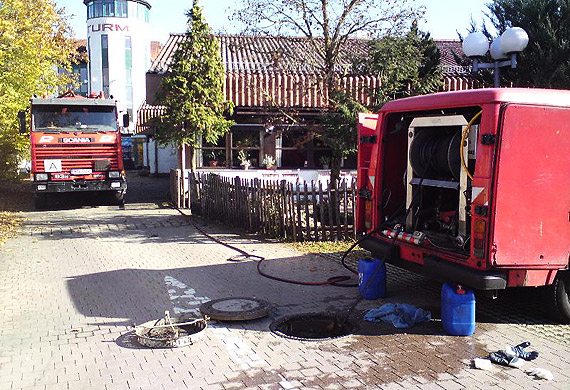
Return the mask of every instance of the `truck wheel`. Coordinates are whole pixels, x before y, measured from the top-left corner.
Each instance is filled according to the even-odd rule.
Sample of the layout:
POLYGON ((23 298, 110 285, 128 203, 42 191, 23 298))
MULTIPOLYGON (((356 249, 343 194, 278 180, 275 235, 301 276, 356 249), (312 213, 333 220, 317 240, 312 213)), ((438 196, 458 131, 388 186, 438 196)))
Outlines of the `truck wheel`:
POLYGON ((558 271, 554 284, 549 288, 551 289, 552 309, 553 313, 557 320, 565 324, 570 324, 570 271, 558 271))
POLYGON ((118 205, 123 205, 124 203, 124 192, 122 191, 117 191, 113 193, 112 200, 113 204, 118 205))
POLYGON ((35 209, 37 210, 41 210, 46 208, 47 206, 47 197, 44 193, 43 195, 36 195, 34 198, 35 209))

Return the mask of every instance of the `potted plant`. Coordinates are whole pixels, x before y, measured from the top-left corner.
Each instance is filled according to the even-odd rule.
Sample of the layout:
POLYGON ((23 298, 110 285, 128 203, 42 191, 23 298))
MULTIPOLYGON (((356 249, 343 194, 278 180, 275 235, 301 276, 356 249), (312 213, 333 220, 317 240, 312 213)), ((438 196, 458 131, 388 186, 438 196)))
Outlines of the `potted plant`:
POLYGON ((319 160, 324 170, 325 169, 329 169, 330 159, 330 157, 326 156, 321 156, 319 160))
POLYGON ((208 166, 216 167, 218 164, 217 156, 217 152, 216 150, 212 150, 207 153, 208 166))
POLYGON ((269 155, 265 155, 262 161, 262 164, 265 165, 266 169, 275 169, 276 163, 276 161, 274 157, 269 155))
POLYGON ((246 152, 244 150, 240 150, 238 153, 238 160, 240 161, 240 165, 246 170, 250 168, 251 163, 246 152))

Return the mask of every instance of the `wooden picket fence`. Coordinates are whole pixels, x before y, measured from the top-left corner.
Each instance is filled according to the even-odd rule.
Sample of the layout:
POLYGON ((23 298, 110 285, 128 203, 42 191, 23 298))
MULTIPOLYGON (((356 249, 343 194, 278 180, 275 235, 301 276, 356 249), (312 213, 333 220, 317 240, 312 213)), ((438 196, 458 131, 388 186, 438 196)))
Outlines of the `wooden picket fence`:
POLYGON ((248 232, 291 241, 331 241, 352 238, 356 236, 354 220, 355 210, 355 190, 356 184, 354 179, 340 181, 335 189, 318 181, 306 182, 298 182, 223 177, 209 172, 187 176, 187 194, 182 194, 175 187, 182 187, 184 179, 179 172, 172 178, 172 193, 176 195, 173 200, 179 207, 190 207, 193 214, 197 214, 209 220, 215 220, 244 230, 248 232))

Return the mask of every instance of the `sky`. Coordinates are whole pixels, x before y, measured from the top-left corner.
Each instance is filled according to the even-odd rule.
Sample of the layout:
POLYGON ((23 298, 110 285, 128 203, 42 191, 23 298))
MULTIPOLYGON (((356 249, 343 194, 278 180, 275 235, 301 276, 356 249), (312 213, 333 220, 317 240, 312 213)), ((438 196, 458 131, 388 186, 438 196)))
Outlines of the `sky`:
MULTIPOLYGON (((426 6, 425 21, 419 25, 423 31, 429 32, 434 39, 458 39, 457 30, 464 36, 472 18, 480 25, 484 19, 483 12, 487 9, 485 5, 492 0, 416 0, 417 4, 426 6)), ((193 0, 147 0, 152 6, 150 13, 150 21, 153 32, 151 39, 165 43, 171 33, 183 33, 186 28, 185 10, 191 7, 193 0)), ((241 31, 228 18, 230 14, 229 7, 240 3, 235 0, 203 0, 199 4, 203 9, 207 23, 217 32, 238 33, 241 31)), ((73 15, 70 23, 75 33, 75 38, 86 39, 86 7, 81 0, 55 0, 58 7, 65 7, 68 14, 73 15)))

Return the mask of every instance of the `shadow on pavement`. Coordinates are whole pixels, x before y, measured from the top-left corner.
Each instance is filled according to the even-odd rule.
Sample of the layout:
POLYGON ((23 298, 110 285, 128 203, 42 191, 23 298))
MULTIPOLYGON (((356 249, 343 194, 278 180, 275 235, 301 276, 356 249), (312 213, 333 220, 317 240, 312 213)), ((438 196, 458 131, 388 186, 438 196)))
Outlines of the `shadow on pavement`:
MULTIPOLYGON (((127 182, 128 186, 127 193, 125 197, 125 203, 130 204, 153 203, 159 205, 168 200, 169 196, 169 177, 159 177, 139 176, 139 171, 134 170, 127 172, 127 182)), ((70 210, 88 207, 93 207, 115 205, 110 192, 72 192, 68 193, 47 193, 48 201, 46 207, 37 211, 47 211, 70 210)), ((8 211, 35 211, 33 195, 31 188, 31 182, 27 181, 22 182, 0 183, 0 191, 4 200, 1 201, 0 206, 8 211)))
MULTIPOLYGON (((107 318, 109 325, 133 325, 162 317, 165 310, 179 314, 186 314, 196 310, 202 303, 212 299, 247 296, 268 300, 274 307, 268 319, 260 321, 229 323, 228 327, 268 331, 269 319, 273 320, 284 315, 320 312, 344 315, 358 296, 357 288, 345 288, 330 286, 306 286, 287 284, 262 277, 256 270, 256 262, 249 261, 238 263, 233 262, 211 265, 157 270, 145 269, 128 269, 77 276, 67 280, 67 286, 76 308, 83 314, 89 317, 107 318)), ((415 275, 410 275, 394 267, 388 267, 388 297, 373 301, 362 300, 349 318, 358 323, 358 335, 393 335, 403 333, 419 335, 443 335, 440 321, 440 284, 415 275), (408 303, 432 312, 432 321, 406 329, 394 329, 391 324, 371 323, 361 320, 366 310, 378 307, 385 303, 408 303)), ((534 297, 526 292, 515 291, 498 300, 477 299, 477 317, 478 327, 484 329, 494 323, 523 324, 553 324, 544 313, 539 297, 534 297)), ((321 259, 321 265, 310 264, 308 268, 302 265, 306 262, 305 256, 266 260, 263 265, 265 272, 282 277, 299 280, 318 281, 339 274, 339 267, 321 259)))

